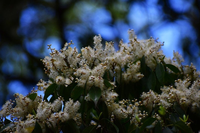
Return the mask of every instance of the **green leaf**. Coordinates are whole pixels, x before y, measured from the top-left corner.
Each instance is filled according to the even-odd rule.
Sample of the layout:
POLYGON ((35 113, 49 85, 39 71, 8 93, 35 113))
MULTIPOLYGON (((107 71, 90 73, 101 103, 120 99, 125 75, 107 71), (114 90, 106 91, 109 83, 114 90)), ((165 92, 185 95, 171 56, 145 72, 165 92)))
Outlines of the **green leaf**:
POLYGON ((165 108, 161 105, 160 107, 159 105, 159 111, 158 109, 159 114, 164 116, 166 113, 166 112, 165 108))
POLYGON ((155 127, 154 132, 157 133, 161 133, 162 131, 162 127, 160 123, 160 121, 158 121, 155 127))
POLYGON ((156 70, 155 70, 157 78, 160 83, 163 83, 165 74, 165 70, 164 66, 160 63, 158 63, 156 67, 156 70))
POLYGON ((153 123, 156 119, 157 118, 155 118, 149 117, 151 118, 147 118, 146 121, 145 119, 140 129, 140 132, 142 132, 145 128, 153 123))
MULTIPOLYGON (((141 66, 140 70, 143 75, 144 73, 145 78, 147 76, 148 77, 149 76, 151 72, 151 68, 148 67, 145 62, 145 58, 144 55, 141 59, 141 66)), ((143 78, 144 78, 144 77, 143 76, 143 78)))
POLYGON ((119 129, 114 123, 109 120, 106 121, 110 121, 109 122, 115 129, 117 133, 119 133, 119 129))
POLYGON ((178 68, 171 64, 166 64, 166 68, 167 67, 172 71, 175 73, 180 73, 180 70, 178 68))
POLYGON ((169 118, 170 118, 171 123, 177 123, 175 122, 180 121, 179 116, 177 113, 172 113, 169 118))
POLYGON ((51 84, 45 91, 44 100, 48 101, 47 100, 47 99, 50 95, 54 93, 54 92, 58 86, 58 85, 54 83, 55 84, 51 84))
POLYGON ((128 133, 131 133, 137 128, 135 124, 134 123, 130 125, 128 129, 128 133))
POLYGON ((89 90, 89 95, 90 97, 94 102, 96 106, 98 101, 101 96, 101 89, 97 87, 94 86, 90 88, 92 89, 89 90))
POLYGON ((99 115, 98 115, 96 110, 93 109, 93 107, 90 111, 90 116, 91 114, 92 118, 98 121, 100 118, 102 114, 102 113, 101 111, 99 115))
POLYGON ((92 125, 87 127, 81 132, 84 133, 96 133, 96 127, 98 126, 92 125))
POLYGON ((104 85, 108 88, 113 87, 113 86, 108 80, 104 79, 104 85))
POLYGON ((145 58, 146 57, 142 56, 141 61, 141 72, 145 74, 146 73, 146 69, 145 58))
POLYGON ((5 118, 4 123, 5 125, 10 123, 11 121, 9 119, 5 118))
POLYGON ((115 123, 111 122, 108 118, 104 118, 100 120, 100 125, 102 125, 102 127, 103 127, 107 130, 109 131, 110 129, 110 132, 115 130, 116 132, 114 133, 119 133, 119 128, 116 124, 115 126, 115 123))
POLYGON ((177 121, 174 125, 175 125, 175 127, 179 129, 179 131, 180 129, 182 133, 193 133, 191 129, 191 128, 188 127, 185 123, 181 121, 177 121))
POLYGON ((173 133, 167 126, 163 131, 162 133, 173 133))
POLYGON ((80 133, 78 126, 77 126, 75 121, 72 119, 69 120, 61 124, 61 129, 63 133, 80 133))
POLYGON ((111 80, 110 77, 111 79, 111 75, 109 71, 110 70, 105 70, 103 77, 103 79, 110 80, 111 80))
POLYGON ((76 85, 72 91, 71 94, 71 99, 72 97, 75 101, 76 100, 80 97, 84 90, 83 88, 77 85, 76 85))
POLYGON ((68 101, 71 96, 72 91, 75 87, 75 86, 78 84, 73 81, 73 83, 72 83, 66 87, 64 86, 66 85, 61 85, 58 92, 60 97, 61 96, 62 96, 66 102, 67 101, 68 101))
POLYGON ((185 113, 183 109, 181 107, 176 101, 173 106, 174 110, 178 113, 179 117, 182 117, 185 113))
POLYGON ((42 133, 42 129, 40 125, 39 125, 37 121, 36 120, 34 131, 33 129, 32 133, 42 133))
POLYGON ((98 104, 98 112, 101 112, 102 113, 101 116, 99 114, 99 119, 100 117, 103 118, 108 118, 109 117, 108 108, 104 101, 99 101, 98 104))
POLYGON ((155 90, 156 84, 156 77, 154 73, 152 71, 150 75, 148 78, 147 82, 147 86, 149 90, 155 90))
POLYGON ((33 102, 37 96, 37 93, 33 93, 29 95, 26 97, 30 98, 33 102))

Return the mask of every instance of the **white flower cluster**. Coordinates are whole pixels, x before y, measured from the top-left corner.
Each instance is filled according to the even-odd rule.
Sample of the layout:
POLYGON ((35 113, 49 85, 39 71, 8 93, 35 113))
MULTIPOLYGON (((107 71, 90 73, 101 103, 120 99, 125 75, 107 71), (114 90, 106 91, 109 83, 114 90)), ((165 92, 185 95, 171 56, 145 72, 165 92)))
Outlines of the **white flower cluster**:
MULTIPOLYGON (((48 46, 51 51, 51 55, 46 57, 42 60, 45 67, 45 72, 50 78, 48 82, 40 80, 37 85, 39 90, 46 92, 47 89, 50 85, 55 84, 66 87, 75 82, 79 87, 86 88, 86 92, 89 92, 93 86, 100 88, 101 92, 100 100, 104 102, 108 108, 109 114, 111 114, 111 120, 115 117, 120 118, 130 118, 130 123, 141 124, 141 119, 145 118, 149 113, 140 110, 140 106, 145 105, 146 107, 151 109, 157 105, 161 105, 167 109, 172 106, 173 102, 178 102, 180 105, 185 106, 200 107, 200 86, 199 73, 193 65, 189 66, 182 66, 183 58, 176 52, 174 52, 174 58, 172 59, 165 57, 160 49, 163 44, 152 38, 145 40, 138 40, 133 31, 134 30, 129 30, 129 43, 119 42, 119 51, 116 51, 113 42, 106 42, 105 47, 103 49, 102 39, 100 35, 94 37, 94 48, 89 46, 81 49, 81 53, 80 54, 76 48, 71 48, 70 46, 73 42, 66 43, 64 48, 60 51, 51 48, 51 45, 48 46), (154 72, 158 63, 163 62, 176 66, 183 76, 185 80, 179 80, 175 81, 175 86, 165 86, 161 89, 163 93, 159 94, 151 90, 148 92, 143 92, 141 96, 142 101, 137 101, 137 99, 133 99, 121 100, 117 99, 119 95, 115 89, 117 85, 122 80, 126 83, 135 83, 144 77, 144 75, 141 71, 141 58, 145 58, 145 64, 154 72), (104 73, 108 72, 110 76, 108 80, 109 87, 105 85, 104 73), (191 85, 190 81, 194 81, 191 85)), ((4 118, 9 115, 18 118, 13 120, 14 128, 9 127, 11 131, 22 132, 29 132, 34 129, 34 125, 38 123, 42 128, 44 133, 46 126, 55 128, 60 121, 64 122, 74 118, 77 124, 81 122, 81 115, 78 111, 81 105, 79 101, 74 102, 71 98, 64 103, 63 98, 59 97, 51 103, 44 100, 38 96, 32 101, 28 96, 23 96, 19 94, 16 94, 16 106, 12 107, 13 102, 7 101, 0 112, 0 117, 4 118)), ((89 94, 85 94, 83 99, 87 101, 93 100, 92 99, 89 94)), ((167 72, 174 73, 170 69, 166 68, 167 72)), ((160 118, 156 113, 156 117, 160 119, 160 118)))
POLYGON ((154 92, 151 89, 149 92, 145 93, 142 94, 141 97, 145 106, 149 108, 155 107, 157 105, 161 105, 166 109, 172 106, 174 103, 175 102, 179 103, 182 107, 187 108, 191 106, 191 107, 193 110, 193 111, 198 107, 199 109, 200 105, 200 80, 198 79, 193 82, 193 84, 191 84, 189 79, 181 80, 179 79, 175 81, 175 87, 171 86, 167 87, 168 86, 165 86, 161 89, 162 91, 161 95, 154 92))
POLYGON ((61 111, 62 105, 62 99, 60 98, 56 99, 53 103, 49 103, 45 101, 42 101, 42 97, 37 96, 34 100, 32 100, 27 96, 23 96, 20 94, 15 94, 16 98, 15 97, 16 105, 13 109, 13 106, 12 108, 13 102, 9 101, 6 102, 2 108, 0 112, 0 119, 7 118, 5 117, 11 115, 11 120, 14 122, 10 126, 3 130, 9 131, 7 132, 16 131, 16 133, 22 133, 20 132, 27 133, 32 132, 35 126, 37 120, 38 123, 41 127, 43 132, 46 132, 45 125, 52 128, 56 128, 57 125, 59 121, 63 121, 62 122, 66 121, 70 119, 80 120, 80 115, 78 112, 77 114, 80 104, 78 101, 74 102, 70 98, 69 101, 65 103, 64 110, 65 111, 61 111), (23 118, 27 117, 26 118, 26 119, 23 118), (30 115, 33 114, 35 115, 30 115))
MULTIPOLYGON (((127 64, 127 70, 123 74, 123 78, 127 81, 136 81, 140 80, 144 75, 139 72, 140 66, 140 62, 134 63, 135 61, 139 59, 144 55, 146 59, 146 64, 151 68, 155 70, 156 62, 154 62, 154 58, 160 59, 164 56, 161 50, 160 52, 159 50, 162 45, 161 43, 156 41, 152 38, 145 40, 137 40, 137 38, 134 34, 133 30, 129 31, 130 42, 127 44, 120 41, 119 47, 119 51, 116 51, 113 42, 106 42, 105 48, 103 50, 103 46, 101 43, 102 39, 100 35, 94 37, 94 48, 86 47, 81 49, 81 54, 78 53, 76 47, 73 49, 69 46, 73 43, 66 43, 64 48, 60 52, 54 49, 49 46, 52 52, 50 58, 49 56, 44 58, 43 62, 46 68, 45 72, 58 84, 65 84, 69 85, 73 77, 75 76, 79 86, 84 86, 87 80, 86 86, 89 88, 94 85, 101 88, 102 90, 105 89, 102 85, 102 77, 106 69, 110 71, 111 75, 115 75, 119 74, 120 69, 124 68, 127 64)), ((47 85, 43 84, 45 89, 47 85)), ((42 81, 38 86, 41 86, 42 81)))

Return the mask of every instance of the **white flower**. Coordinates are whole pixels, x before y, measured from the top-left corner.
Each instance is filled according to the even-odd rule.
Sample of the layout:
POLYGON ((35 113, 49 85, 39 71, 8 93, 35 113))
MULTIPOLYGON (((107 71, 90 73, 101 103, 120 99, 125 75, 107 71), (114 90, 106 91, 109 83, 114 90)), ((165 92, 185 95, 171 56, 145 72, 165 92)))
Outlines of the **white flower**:
POLYGON ((37 109, 37 113, 36 118, 37 118, 41 121, 43 121, 47 119, 51 114, 51 104, 48 103, 44 101, 40 103, 37 109))
POLYGON ((26 116, 26 114, 30 113, 28 112, 32 112, 32 111, 35 107, 35 105, 33 101, 29 98, 26 96, 24 96, 20 94, 15 94, 16 99, 15 97, 16 104, 15 108, 12 109, 13 116, 19 117, 23 117, 22 118, 26 116))
POLYGON ((78 109, 79 111, 80 105, 81 105, 79 101, 73 102, 72 98, 71 100, 70 98, 69 101, 65 103, 65 107, 63 111, 64 112, 60 111, 58 114, 59 119, 63 122, 73 118, 76 116, 78 109))
POLYGON ((53 128, 51 127, 56 128, 58 121, 58 113, 54 113, 52 114, 51 114, 50 118, 49 118, 47 123, 48 127, 53 128))
POLYGON ((8 116, 11 112, 12 107, 13 103, 10 101, 6 101, 6 103, 2 106, 2 110, 0 110, 0 117, 4 117, 8 116))
POLYGON ((56 112, 60 110, 62 105, 62 102, 60 98, 59 98, 55 100, 54 101, 51 105, 52 111, 56 112))
POLYGON ((177 52, 173 51, 173 54, 174 58, 173 56, 174 61, 175 61, 179 64, 177 65, 181 65, 182 62, 184 62, 184 60, 182 56, 177 52))
POLYGON ((102 39, 101 36, 102 35, 97 35, 99 36, 96 36, 93 38, 94 42, 95 45, 96 43, 96 46, 100 44, 101 44, 102 39))
POLYGON ((65 80, 66 81, 64 77, 62 76, 57 76, 56 79, 56 84, 60 85, 65 84, 65 80))
POLYGON ((70 119, 70 115, 67 113, 63 112, 59 112, 58 116, 59 118, 62 122, 66 121, 70 119))

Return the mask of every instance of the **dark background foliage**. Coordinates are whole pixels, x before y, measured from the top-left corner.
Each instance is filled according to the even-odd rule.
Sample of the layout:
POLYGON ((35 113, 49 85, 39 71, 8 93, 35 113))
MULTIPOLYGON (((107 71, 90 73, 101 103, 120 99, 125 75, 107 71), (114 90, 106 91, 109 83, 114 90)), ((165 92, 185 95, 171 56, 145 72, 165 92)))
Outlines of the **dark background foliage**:
POLYGON ((14 0, 1 0, 0 3, 0 106, 8 99, 13 98, 13 93, 21 93, 25 95, 31 90, 40 79, 48 79, 46 75, 44 75, 42 62, 39 60, 50 53, 47 49, 47 44, 50 44, 57 49, 63 47, 64 43, 73 40, 75 46, 80 48, 92 44, 94 35, 101 34, 102 38, 107 41, 114 41, 116 45, 120 39, 128 40, 127 35, 128 29, 134 29, 139 39, 146 39, 152 36, 155 38, 160 37, 159 41, 165 41, 165 46, 162 48, 165 54, 172 57, 173 50, 179 51, 183 55, 186 60, 186 65, 193 61, 199 70, 199 62, 200 32, 200 0, 137 0, 133 1, 129 0, 28 0, 22 0, 18 1, 14 0))

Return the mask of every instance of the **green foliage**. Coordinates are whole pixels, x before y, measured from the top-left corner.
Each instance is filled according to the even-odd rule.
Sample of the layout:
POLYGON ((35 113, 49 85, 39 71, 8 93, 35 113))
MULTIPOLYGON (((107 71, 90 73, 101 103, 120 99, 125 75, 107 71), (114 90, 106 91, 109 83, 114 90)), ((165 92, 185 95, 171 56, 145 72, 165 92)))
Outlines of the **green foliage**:
POLYGON ((66 132, 75 133, 80 133, 79 129, 75 121, 71 119, 71 120, 66 121, 68 122, 61 123, 61 129, 63 133, 68 133, 66 132))
POLYGON ((101 89, 97 87, 93 86, 90 88, 89 94, 90 98, 94 101, 95 105, 97 105, 97 103, 101 95, 101 89))
POLYGON ((153 71, 151 71, 149 76, 147 80, 147 86, 149 90, 155 90, 156 84, 156 77, 153 71))
MULTIPOLYGON (((73 89, 71 93, 71 98, 74 98, 72 99, 77 100, 81 95, 84 91, 85 90, 81 87, 77 85, 76 85, 73 89)), ((67 88, 66 87, 66 89, 67 89, 67 88)))
POLYGON ((156 71, 156 76, 158 80, 160 83, 161 85, 164 81, 165 73, 165 69, 162 63, 158 63, 156 67, 155 73, 156 71))
POLYGON ((28 95, 29 98, 34 101, 37 96, 37 93, 30 93, 32 94, 28 95))
POLYGON ((42 133, 42 129, 38 122, 36 122, 34 129, 32 132, 33 133, 42 133))
POLYGON ((44 100, 49 101, 47 99, 50 95, 54 95, 51 97, 54 97, 55 100, 55 96, 57 92, 56 91, 56 90, 58 86, 58 85, 54 83, 55 84, 51 84, 45 91, 44 98, 44 100))
POLYGON ((177 74, 178 73, 180 73, 180 70, 176 67, 175 66, 170 64, 166 64, 166 68, 167 67, 172 71, 177 74))
MULTIPOLYGON (((60 130, 64 132, 85 133, 108 132, 112 133, 116 132, 119 133, 123 132, 132 133, 155 132, 155 133, 164 132, 178 132, 178 131, 190 133, 192 131, 190 127, 186 125, 188 119, 181 118, 185 116, 186 110, 181 107, 178 103, 174 103, 173 107, 171 107, 171 112, 166 111, 166 109, 161 105, 156 107, 148 112, 149 116, 141 120, 136 116, 136 119, 139 125, 135 125, 135 123, 130 123, 128 118, 126 119, 122 119, 114 118, 114 121, 111 121, 110 112, 108 112, 108 108, 105 102, 101 101, 102 90, 100 88, 93 86, 88 90, 86 91, 86 85, 84 88, 79 86, 74 82, 66 87, 65 85, 58 85, 55 83, 52 84, 46 89, 44 99, 46 100, 51 94, 52 96, 49 102, 53 102, 58 96, 62 96, 66 102, 69 98, 73 98, 73 100, 79 100, 81 104, 79 111, 81 113, 82 123, 80 127, 76 125, 75 120, 70 120, 61 124, 60 130), (157 112, 161 117, 169 126, 163 127, 160 121, 153 117, 153 114, 157 112), (87 91, 92 101, 85 101, 84 97, 87 91), (95 124, 91 126, 91 120, 93 120, 95 124), (154 127, 151 123, 155 123, 154 127)), ((160 62, 156 61, 156 65, 155 70, 153 70, 145 64, 145 56, 144 56, 136 61, 141 61, 141 67, 140 72, 144 74, 143 78, 137 82, 132 82, 126 83, 122 77, 123 72, 125 72, 128 68, 121 68, 120 74, 114 76, 118 76, 120 80, 116 82, 116 92, 121 95, 117 100, 129 98, 128 99, 140 98, 139 97, 142 93, 151 90, 157 93, 161 92, 160 88, 165 85, 170 85, 174 84, 174 80, 181 76, 181 71, 175 66, 170 64, 166 64, 163 60, 160 62), (167 68, 171 70, 171 72, 167 70, 167 68)), ((113 80, 109 70, 106 70, 103 76, 104 83, 105 87, 110 88, 115 87, 111 83, 113 80)), ((37 95, 36 93, 33 93, 28 96, 31 100, 35 99, 37 95)), ((36 125, 34 131, 38 130, 39 132, 40 128, 36 122, 36 125)), ((146 110, 142 106, 140 109, 146 110)))
POLYGON ((145 128, 153 123, 156 119, 151 117, 149 118, 148 118, 141 122, 143 122, 143 123, 141 127, 140 126, 140 131, 141 133, 144 129, 145 131, 145 128))
MULTIPOLYGON (((60 75, 56 76, 47 83, 41 81, 39 85, 49 85, 44 92, 44 101, 38 105, 34 103, 38 97, 37 98, 37 93, 31 93, 24 97, 21 95, 16 95, 17 106, 13 112, 17 110, 29 108, 27 112, 23 114, 23 118, 19 118, 20 122, 24 123, 31 118, 36 121, 34 127, 25 127, 25 130, 35 133, 44 131, 50 132, 97 133, 102 133, 106 132, 113 133, 132 133, 183 132, 188 133, 199 130, 192 127, 194 126, 193 121, 198 120, 190 113, 192 112, 190 108, 191 104, 188 106, 184 103, 186 95, 181 98, 179 96, 181 89, 188 88, 187 83, 184 88, 179 84, 186 80, 185 79, 184 71, 182 66, 177 67, 171 64, 166 64, 164 60, 165 56, 158 58, 154 57, 153 62, 149 62, 147 56, 142 56, 141 58, 135 57, 139 59, 132 60, 126 64, 122 65, 113 59, 111 64, 106 68, 102 62, 100 62, 103 67, 101 69, 106 71, 102 71, 95 68, 95 63, 93 60, 89 63, 83 66, 89 70, 85 70, 82 68, 74 68, 67 72, 65 67, 70 67, 68 61, 64 61, 68 64, 61 69, 56 67, 55 63, 59 64, 60 62, 53 58, 48 61, 47 64, 53 63, 51 64, 60 75), (71 77, 64 76, 65 73, 73 73, 71 77), (71 80, 69 85, 66 83, 70 79, 71 80), (34 107, 29 107, 29 105, 33 105, 34 107), (43 113, 44 109, 47 113, 43 113)), ((2 131, 13 122, 2 117, 0 123, 2 131)), ((198 119, 200 116, 199 109, 197 105, 193 110, 198 119)), ((8 110, 12 104, 8 102, 6 109, 8 110)), ((191 71, 192 75, 191 82, 193 82, 195 76, 191 71)), ((81 50, 89 52, 90 47, 86 49, 81 50)), ((57 57, 57 51, 51 55, 57 57)), ((81 57, 77 54, 78 62, 81 57)), ((85 62, 89 61, 83 58, 85 62)))

